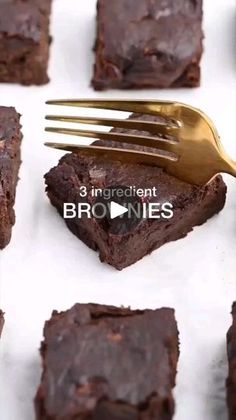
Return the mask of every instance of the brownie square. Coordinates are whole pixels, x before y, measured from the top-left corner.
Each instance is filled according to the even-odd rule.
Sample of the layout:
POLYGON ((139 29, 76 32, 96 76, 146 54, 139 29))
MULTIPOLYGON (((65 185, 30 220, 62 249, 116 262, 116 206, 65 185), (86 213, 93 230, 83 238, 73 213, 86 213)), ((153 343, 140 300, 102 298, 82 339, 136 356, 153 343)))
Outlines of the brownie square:
POLYGON ((57 420, 61 419, 72 420, 145 420, 172 420, 174 412, 174 403, 172 393, 172 389, 175 385, 176 370, 179 352, 178 345, 178 332, 173 309, 145 310, 141 311, 94 304, 77 304, 68 311, 59 313, 54 310, 51 320, 45 323, 44 334, 44 341, 41 348, 41 352, 43 363, 43 371, 41 383, 35 401, 37 420, 57 420))
POLYGON ((197 87, 200 83, 200 64, 203 48, 202 42, 203 38, 202 23, 202 0, 152 0, 121 0, 117 1, 105 0, 98 0, 97 7, 97 35, 95 47, 96 57, 92 85, 97 90, 102 90, 110 88, 123 89, 190 87, 197 87))
MULTIPOLYGON (((110 160, 106 155, 102 156, 90 155, 81 152, 77 154, 67 154, 60 160, 58 165, 45 176, 47 194, 52 204, 62 216, 64 203, 82 203, 84 199, 80 195, 81 187, 87 187, 87 198, 92 204, 94 199, 90 197, 92 187, 105 189, 109 187, 118 186, 125 187, 130 186, 145 189, 156 187, 158 196, 152 200, 161 203, 170 202, 173 206, 174 216, 171 220, 144 219, 137 225, 127 227, 125 223, 120 225, 117 232, 116 219, 109 224, 101 223, 95 218, 77 218, 65 219, 68 228, 89 247, 99 251, 100 259, 120 270, 136 262, 164 244, 184 237, 197 225, 203 224, 208 219, 220 211, 224 206, 226 195, 226 187, 221 176, 217 176, 207 186, 199 187, 182 182, 164 172, 161 168, 137 164, 125 163, 110 160), (114 235, 114 226, 116 230, 114 235)), ((144 119, 164 122, 160 117, 140 116, 144 119)), ((127 130, 118 130, 114 131, 127 133, 127 130)), ((130 130, 133 135, 139 132, 130 130)), ((113 143, 109 142, 110 146, 117 146, 113 143)), ((119 148, 123 144, 119 143, 119 148)))
POLYGON ((49 19, 51 8, 51 0, 0 0, 0 82, 13 83, 20 83, 24 85, 41 85, 48 82, 47 68, 48 64, 50 39, 49 32, 49 19))
POLYGON ((233 323, 228 332, 227 337, 227 348, 229 368, 227 381, 226 386, 227 384, 227 399, 229 414, 229 420, 236 420, 236 301, 233 305, 232 310, 233 323))
POLYGON ((2 249, 10 242, 12 227, 15 222, 15 215, 14 208, 17 180, 18 182, 18 173, 21 161, 20 154, 20 147, 22 138, 20 120, 20 116, 13 107, 0 107, 0 249, 2 249))

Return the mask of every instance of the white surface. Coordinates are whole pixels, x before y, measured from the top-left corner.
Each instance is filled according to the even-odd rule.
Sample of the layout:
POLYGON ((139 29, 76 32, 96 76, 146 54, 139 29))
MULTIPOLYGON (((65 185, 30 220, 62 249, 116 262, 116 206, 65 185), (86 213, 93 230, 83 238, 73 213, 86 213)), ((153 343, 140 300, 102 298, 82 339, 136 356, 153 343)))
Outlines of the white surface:
POLYGON ((54 7, 52 29, 54 40, 52 45, 50 69, 51 83, 44 87, 34 88, 6 85, 0 85, 1 105, 14 105, 23 115, 22 120, 24 136, 22 153, 23 161, 17 193, 16 211, 17 221, 10 246, 0 254, 1 307, 6 313, 6 323, 1 343, 0 378, 0 420, 32 420, 34 416, 32 401, 40 378, 40 359, 38 353, 44 321, 49 318, 53 309, 63 310, 69 308, 76 302, 95 302, 120 305, 130 305, 136 308, 170 306, 175 308, 180 331, 181 351, 175 396, 177 405, 175 420, 226 420, 224 381, 226 374, 225 336, 231 321, 230 313, 231 303, 236 297, 236 184, 234 179, 226 177, 228 187, 227 204, 222 213, 203 226, 195 229, 187 238, 167 245, 129 268, 119 272, 99 262, 97 254, 90 250, 70 233, 62 220, 50 205, 44 192, 43 174, 56 164, 61 153, 44 148, 43 141, 49 138, 43 131, 46 99, 59 97, 156 98, 185 101, 204 109, 216 122, 224 144, 232 156, 236 157, 236 49, 235 45, 236 27, 236 9, 234 0, 205 0, 205 52, 202 64, 202 85, 200 89, 192 90, 112 92, 97 95, 89 86, 93 57, 91 49, 94 41, 95 15, 95 1, 55 0, 54 7))

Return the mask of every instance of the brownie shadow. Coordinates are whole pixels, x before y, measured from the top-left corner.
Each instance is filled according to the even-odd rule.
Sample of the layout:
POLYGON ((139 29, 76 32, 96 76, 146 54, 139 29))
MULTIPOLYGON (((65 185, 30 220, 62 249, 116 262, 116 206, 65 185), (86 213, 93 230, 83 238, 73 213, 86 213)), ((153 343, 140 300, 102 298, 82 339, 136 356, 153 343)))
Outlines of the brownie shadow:
POLYGON ((212 366, 212 372, 211 379, 209 384, 209 388, 211 391, 209 396, 208 394, 208 401, 205 403, 208 404, 210 408, 210 412, 212 413, 211 418, 213 420, 228 420, 228 415, 226 401, 226 388, 227 366, 227 360, 225 344, 222 344, 221 348, 220 348, 218 353, 212 366))

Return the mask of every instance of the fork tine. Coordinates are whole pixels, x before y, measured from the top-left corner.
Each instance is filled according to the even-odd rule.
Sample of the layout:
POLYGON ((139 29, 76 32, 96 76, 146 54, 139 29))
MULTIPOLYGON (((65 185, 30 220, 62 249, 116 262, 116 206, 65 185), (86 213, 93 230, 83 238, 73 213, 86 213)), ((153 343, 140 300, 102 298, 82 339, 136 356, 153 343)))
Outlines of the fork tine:
POLYGON ((120 143, 125 143, 138 145, 167 151, 168 152, 175 153, 178 146, 178 142, 173 142, 173 140, 167 140, 163 139, 161 140, 155 137, 138 135, 128 134, 113 132, 104 132, 81 130, 77 130, 64 128, 50 127, 46 127, 45 131, 53 133, 70 135, 96 139, 108 141, 112 141, 120 143))
POLYGON ((171 125, 171 126, 166 123, 158 123, 149 121, 130 119, 121 119, 99 118, 97 119, 89 117, 62 116, 54 115, 47 115, 45 120, 55 121, 76 123, 83 124, 104 126, 113 127, 124 128, 132 130, 138 130, 161 135, 177 136, 180 128, 179 125, 171 125))
POLYGON ((158 166, 162 168, 168 168, 169 164, 173 165, 173 163, 177 162, 179 158, 168 155, 164 155, 160 153, 152 153, 141 151, 125 149, 104 147, 102 146, 96 146, 94 145, 88 146, 73 144, 55 143, 51 142, 47 142, 43 145, 54 149, 63 150, 74 153, 78 153, 82 151, 90 155, 108 155, 109 157, 119 161, 130 163, 136 163, 145 164, 153 166, 158 166))
MULTIPOLYGON (((178 104, 168 101, 148 101, 140 100, 136 101, 128 100, 104 100, 94 99, 90 100, 86 99, 74 100, 65 100, 48 100, 45 104, 52 105, 66 106, 77 107, 92 108, 113 110, 129 112, 144 113, 153 115, 162 114, 165 116, 170 115, 169 113, 172 107, 178 104)), ((179 122, 176 120, 177 124, 179 122)))

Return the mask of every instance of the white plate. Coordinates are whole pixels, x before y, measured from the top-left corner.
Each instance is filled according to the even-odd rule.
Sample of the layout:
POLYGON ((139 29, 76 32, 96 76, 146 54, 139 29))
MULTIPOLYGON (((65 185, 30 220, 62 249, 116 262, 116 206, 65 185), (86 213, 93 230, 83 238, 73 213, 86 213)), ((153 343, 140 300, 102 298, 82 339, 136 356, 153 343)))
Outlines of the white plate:
POLYGON ((161 91, 110 91, 103 94, 96 93, 89 87, 93 58, 92 50, 95 32, 95 1, 55 0, 52 27, 53 40, 50 68, 51 83, 45 87, 31 88, 9 85, 0 85, 1 105, 15 105, 22 116, 24 138, 22 151, 23 160, 17 192, 16 211, 17 219, 11 243, 0 255, 1 307, 6 313, 6 323, 1 344, 0 379, 0 420, 30 420, 34 419, 33 398, 40 380, 40 360, 38 350, 42 336, 44 321, 49 318, 53 309, 64 310, 69 308, 76 302, 95 302, 119 305, 130 305, 135 308, 153 308, 168 306, 175 307, 180 331, 181 350, 175 394, 176 400, 176 420, 223 420, 227 418, 225 403, 225 379, 227 372, 225 346, 225 335, 231 321, 230 312, 232 302, 236 297, 236 182, 227 175, 228 193, 225 209, 203 226, 197 228, 185 239, 166 245, 134 265, 120 272, 100 263, 97 255, 70 233, 61 219, 50 205, 44 191, 43 175, 56 164, 61 153, 44 148, 43 141, 49 138, 43 131, 46 99, 61 97, 153 98, 170 99, 187 102, 205 110, 216 123, 224 145, 230 154, 236 157, 236 49, 235 45, 236 11, 234 0, 205 0, 205 52, 202 64, 202 85, 200 89, 161 91))

